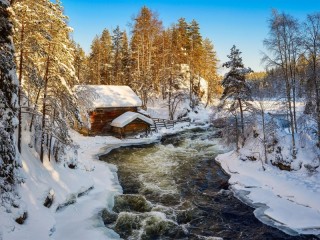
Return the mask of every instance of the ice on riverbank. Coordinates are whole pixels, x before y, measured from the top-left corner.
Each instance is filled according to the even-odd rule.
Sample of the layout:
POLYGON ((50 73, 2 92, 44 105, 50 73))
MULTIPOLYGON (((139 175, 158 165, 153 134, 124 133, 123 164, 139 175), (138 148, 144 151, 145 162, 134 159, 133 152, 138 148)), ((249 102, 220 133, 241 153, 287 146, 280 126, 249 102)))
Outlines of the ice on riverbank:
POLYGON ((319 172, 311 173, 305 170, 295 171, 280 171, 277 167, 270 165, 264 165, 265 170, 263 170, 262 165, 260 161, 244 161, 240 160, 240 155, 233 151, 218 156, 217 160, 223 168, 231 177, 229 181, 233 190, 237 192, 240 199, 258 208, 255 212, 258 219, 265 223, 275 226, 290 234, 311 234, 320 235, 320 206, 319 202, 320 196, 320 176, 319 172), (245 190, 246 194, 239 194, 245 190))

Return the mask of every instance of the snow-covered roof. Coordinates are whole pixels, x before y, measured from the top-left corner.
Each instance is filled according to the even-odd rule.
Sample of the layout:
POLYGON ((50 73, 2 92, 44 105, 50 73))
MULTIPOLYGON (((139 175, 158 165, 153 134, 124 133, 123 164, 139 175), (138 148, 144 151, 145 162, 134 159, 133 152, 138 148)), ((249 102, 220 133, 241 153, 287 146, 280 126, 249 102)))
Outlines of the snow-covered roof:
POLYGON ((92 107, 95 108, 118 107, 137 107, 143 105, 141 100, 130 87, 126 86, 104 85, 76 85, 74 88, 75 92, 88 91, 88 96, 92 96, 91 100, 93 105, 92 107))
POLYGON ((134 120, 138 118, 143 121, 151 125, 155 125, 154 124, 153 120, 141 114, 133 112, 128 111, 118 117, 112 121, 111 126, 118 127, 123 127, 125 126, 134 120))

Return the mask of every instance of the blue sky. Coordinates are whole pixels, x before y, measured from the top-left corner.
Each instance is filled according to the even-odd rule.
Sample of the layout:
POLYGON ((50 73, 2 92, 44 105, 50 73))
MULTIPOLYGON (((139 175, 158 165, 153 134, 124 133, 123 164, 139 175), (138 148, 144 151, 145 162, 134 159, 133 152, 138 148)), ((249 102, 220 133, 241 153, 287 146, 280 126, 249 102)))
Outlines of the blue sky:
POLYGON ((90 51, 90 45, 95 35, 100 34, 104 28, 113 29, 118 25, 121 29, 125 29, 130 32, 129 24, 132 22, 132 17, 138 13, 142 6, 146 6, 158 14, 159 18, 163 23, 166 28, 176 22, 180 17, 184 17, 188 22, 194 19, 200 24, 201 32, 202 36, 211 39, 214 45, 221 63, 226 61, 231 47, 234 43, 242 52, 244 64, 256 71, 264 70, 264 66, 260 64, 261 52, 265 50, 261 41, 268 36, 268 19, 271 14, 271 9, 274 8, 292 15, 303 21, 306 15, 320 10, 320 0, 224 0, 167 0, 161 1, 131 0, 62 0, 62 3, 65 8, 65 13, 70 19, 70 26, 74 28, 73 39, 82 46, 87 53, 90 51))

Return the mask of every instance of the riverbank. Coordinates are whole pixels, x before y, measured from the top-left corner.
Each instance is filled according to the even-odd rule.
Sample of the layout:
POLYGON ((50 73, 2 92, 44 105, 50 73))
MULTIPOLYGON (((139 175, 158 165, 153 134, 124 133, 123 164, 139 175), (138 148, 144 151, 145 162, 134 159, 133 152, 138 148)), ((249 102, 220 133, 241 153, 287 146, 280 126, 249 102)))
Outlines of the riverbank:
POLYGON ((259 220, 268 225, 276 227, 291 235, 308 234, 320 235, 320 206, 319 202, 320 196, 320 176, 319 172, 311 173, 305 170, 295 171, 283 171, 276 167, 271 165, 262 165, 261 161, 246 161, 240 160, 240 154, 235 151, 232 151, 227 153, 219 155, 216 159, 230 176, 229 183, 231 188, 237 197, 249 205, 255 208, 254 214, 259 220))

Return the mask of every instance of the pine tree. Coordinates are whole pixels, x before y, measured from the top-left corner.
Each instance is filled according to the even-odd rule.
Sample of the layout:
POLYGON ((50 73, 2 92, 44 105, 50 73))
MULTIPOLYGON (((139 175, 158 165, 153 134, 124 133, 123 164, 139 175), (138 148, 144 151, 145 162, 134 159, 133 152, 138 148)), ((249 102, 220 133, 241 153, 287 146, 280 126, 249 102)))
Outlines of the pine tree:
POLYGON ((199 97, 200 83, 200 75, 202 67, 202 62, 204 51, 202 40, 202 35, 201 37, 199 25, 195 20, 192 20, 188 27, 188 33, 190 41, 190 47, 188 53, 190 72, 190 82, 189 86, 190 102, 190 107, 193 109, 195 106, 200 96, 199 97))
POLYGON ((127 34, 124 30, 122 37, 122 42, 121 53, 122 57, 121 62, 121 71, 122 75, 121 84, 130 86, 131 88, 131 57, 128 39, 127 34))
POLYGON ((75 74, 80 84, 82 83, 86 83, 88 75, 88 71, 87 64, 88 66, 87 60, 88 62, 87 56, 86 56, 84 51, 78 43, 73 42, 74 54, 74 64, 75 74))
POLYGON ((101 82, 100 80, 99 84, 104 84, 111 85, 115 84, 114 79, 112 79, 112 65, 113 61, 112 54, 112 39, 109 30, 105 29, 104 29, 100 38, 100 51, 97 53, 101 55, 97 57, 100 58, 99 71, 100 69, 101 82))
POLYGON ((209 39, 206 38, 203 42, 203 46, 204 50, 203 59, 201 60, 202 64, 201 75, 203 78, 207 80, 207 99, 206 106, 211 102, 214 95, 220 95, 222 92, 221 86, 219 81, 219 77, 217 73, 217 67, 218 61, 214 47, 212 43, 209 39))
MULTIPOLYGON (((89 57, 88 64, 89 72, 88 83, 93 84, 100 84, 102 83, 101 74, 101 70, 102 62, 101 58, 102 58, 101 42, 99 37, 97 35, 93 40, 91 46, 91 52, 89 57)), ((107 75, 108 75, 108 73, 104 74, 107 75)))
POLYGON ((249 68, 245 68, 242 62, 241 53, 239 49, 237 49, 235 45, 232 46, 230 55, 228 55, 229 61, 224 63, 223 66, 230 69, 228 73, 226 73, 222 82, 224 89, 221 99, 224 103, 226 99, 232 99, 234 108, 239 108, 240 113, 241 127, 241 131, 243 139, 244 140, 244 128, 243 109, 243 105, 247 100, 252 100, 251 96, 251 92, 250 88, 246 82, 246 74, 247 74, 253 71, 249 68))
POLYGON ((177 55, 176 54, 176 50, 174 47, 174 41, 173 37, 176 36, 174 33, 175 28, 173 27, 170 29, 168 29, 162 32, 161 41, 159 44, 158 60, 159 76, 159 86, 161 94, 163 99, 166 99, 169 92, 172 84, 169 84, 173 81, 171 81, 174 67, 177 63, 177 59, 172 57, 177 55))
POLYGON ((26 96, 34 107, 30 127, 32 131, 32 125, 36 120, 41 130, 36 138, 40 138, 41 140, 39 149, 41 162, 47 149, 49 158, 53 142, 61 143, 59 147, 61 151, 65 144, 69 144, 68 130, 66 121, 70 121, 75 115, 75 119, 79 119, 78 113, 74 97, 70 89, 77 81, 74 68, 74 46, 69 37, 71 30, 66 23, 68 19, 63 13, 63 9, 59 0, 54 3, 48 0, 34 1, 17 1, 15 9, 17 12, 17 18, 16 25, 18 30, 17 36, 24 34, 23 38, 15 38, 16 46, 20 46, 20 51, 28 58, 18 58, 23 66, 24 71, 19 71, 23 83, 22 88, 27 94, 26 96), (40 111, 42 113, 41 124, 34 116, 40 111), (25 26, 33 26, 29 32, 22 28, 21 22, 24 22, 25 26), (32 17, 36 15, 37 17, 35 26, 31 25, 35 21, 32 17), (21 59, 24 59, 23 65, 21 59))
POLYGON ((164 64, 164 77, 166 81, 164 82, 166 91, 166 95, 168 102, 168 108, 169 116, 170 120, 174 120, 175 115, 178 105, 183 101, 187 99, 187 92, 183 89, 179 89, 178 85, 180 85, 183 78, 181 78, 181 64, 179 64, 180 59, 179 58, 179 54, 177 54, 177 46, 175 46, 173 39, 177 36, 173 33, 175 32, 175 28, 171 28, 173 29, 167 31, 165 37, 164 36, 165 41, 164 50, 164 59, 165 57, 164 64))
POLYGON ((188 53, 190 49, 190 40, 188 30, 189 27, 188 24, 184 18, 180 18, 178 21, 178 22, 175 27, 175 38, 174 45, 176 49, 176 53, 180 64, 188 64, 188 53))
POLYGON ((146 107, 149 99, 150 95, 155 88, 153 79, 154 73, 153 65, 156 60, 156 56, 157 48, 156 41, 159 37, 161 33, 162 27, 162 22, 158 20, 157 16, 149 9, 147 7, 143 7, 136 18, 134 20, 131 43, 132 59, 132 72, 134 83, 134 88, 138 93, 142 100, 143 106, 146 107))
POLYGON ((116 85, 121 85, 122 83, 122 79, 121 81, 122 75, 122 71, 121 73, 122 67, 122 57, 123 59, 122 53, 123 37, 123 33, 120 29, 118 25, 113 31, 112 40, 112 53, 113 57, 112 70, 112 82, 116 85))
POLYGON ((14 23, 18 34, 14 34, 14 40, 17 54, 17 58, 16 60, 18 67, 19 91, 18 95, 19 99, 19 112, 18 117, 19 121, 18 130, 18 149, 21 154, 21 137, 22 131, 21 127, 22 117, 21 111, 23 94, 22 89, 23 82, 28 85, 28 92, 27 94, 31 95, 31 91, 32 85, 38 85, 38 78, 36 78, 34 73, 38 71, 37 65, 33 63, 34 57, 34 51, 41 47, 39 43, 43 40, 43 36, 35 34, 35 29, 39 29, 39 24, 42 25, 42 6, 46 4, 46 2, 42 0, 38 1, 31 0, 27 0, 23 1, 19 0, 14 3, 13 9, 15 13, 14 23), (23 76, 30 76, 28 78, 23 76))
POLYGON ((8 9, 9 5, 7 1, 0 0, 0 27, 1 31, 0 38, 0 188, 1 204, 5 201, 11 203, 12 199, 10 193, 14 191, 14 186, 21 181, 19 174, 19 169, 21 166, 18 153, 16 150, 16 146, 14 132, 17 125, 18 106, 18 81, 16 75, 16 69, 14 61, 14 53, 13 44, 11 40, 12 34, 12 25, 10 21, 9 13, 8 9))

